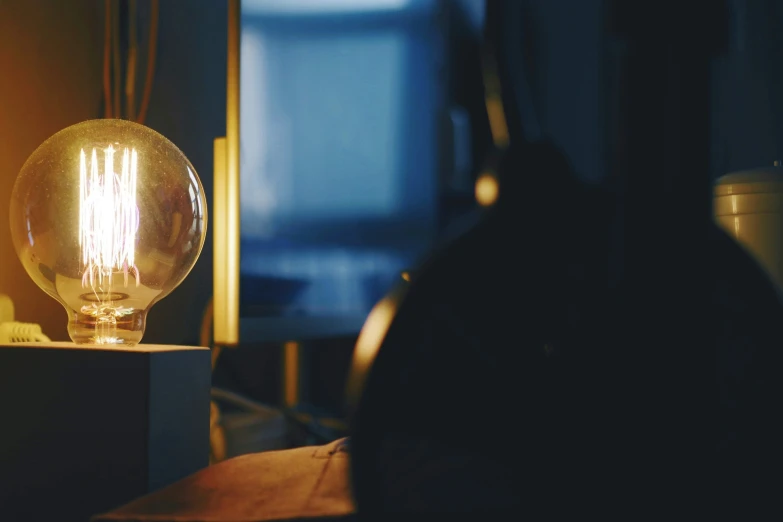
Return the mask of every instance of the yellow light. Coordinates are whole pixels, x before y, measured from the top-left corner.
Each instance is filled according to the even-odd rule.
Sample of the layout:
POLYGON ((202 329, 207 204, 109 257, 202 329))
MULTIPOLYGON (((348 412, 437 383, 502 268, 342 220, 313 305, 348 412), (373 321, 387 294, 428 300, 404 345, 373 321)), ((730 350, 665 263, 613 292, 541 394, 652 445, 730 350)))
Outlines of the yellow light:
POLYGON ((35 283, 64 306, 68 314, 68 332, 74 343, 132 346, 141 341, 150 307, 175 289, 192 269, 203 246, 207 222, 206 199, 200 182, 191 164, 180 150, 166 138, 146 127, 126 120, 106 119, 83 122, 58 132, 35 150, 20 171, 11 196, 10 223, 15 248, 24 267, 35 283))
POLYGON ((368 368, 374 359, 386 334, 396 312, 396 307, 394 302, 387 297, 377 303, 368 316, 360 332, 355 348, 353 359, 353 364, 355 369, 364 369, 368 368))
POLYGON ((135 242, 137 235, 139 218, 136 197, 138 155, 135 149, 124 149, 121 172, 118 179, 113 171, 115 150, 111 145, 104 150, 104 169, 101 174, 96 149, 92 149, 89 173, 84 148, 80 154, 79 242, 82 250, 82 260, 84 267, 82 286, 91 288, 95 293, 95 284, 104 285, 104 277, 109 278, 108 284, 112 284, 111 277, 116 270, 124 274, 124 286, 128 286, 128 276, 132 274, 138 287, 140 279, 135 263, 135 242))
POLYGON ((504 110, 501 98, 498 96, 488 96, 486 100, 486 107, 490 125, 491 132, 493 137, 493 141, 498 148, 506 148, 509 143, 509 133, 504 113, 504 110))
POLYGON ((495 203, 499 193, 499 188, 497 180, 493 174, 489 173, 483 173, 477 180, 475 186, 475 196, 478 203, 483 206, 490 206, 495 203))
POLYGON ((352 364, 347 381, 345 394, 349 410, 353 410, 357 405, 363 391, 368 374, 401 304, 406 294, 409 285, 401 284, 394 287, 391 292, 378 302, 369 313, 357 339, 353 355, 352 364))
POLYGON ((361 330, 355 346, 352 362, 346 388, 346 397, 351 408, 355 407, 362 393, 369 370, 372 365, 395 316, 401 293, 392 292, 392 294, 384 298, 376 304, 369 314, 361 330))

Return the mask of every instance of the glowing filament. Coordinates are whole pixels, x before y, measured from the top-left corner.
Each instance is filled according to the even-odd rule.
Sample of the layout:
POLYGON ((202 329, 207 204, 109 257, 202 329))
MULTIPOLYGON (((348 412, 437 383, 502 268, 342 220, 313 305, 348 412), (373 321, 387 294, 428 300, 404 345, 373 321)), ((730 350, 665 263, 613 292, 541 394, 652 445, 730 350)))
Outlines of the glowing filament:
POLYGON ((128 275, 133 272, 137 287, 140 283, 138 271, 135 265, 135 245, 139 222, 139 214, 136 202, 137 166, 138 162, 136 150, 125 148, 122 155, 122 166, 119 175, 114 170, 114 158, 116 150, 110 145, 104 152, 103 171, 101 173, 97 150, 93 148, 89 164, 83 148, 80 155, 79 241, 84 269, 82 285, 94 288, 96 281, 100 285, 112 283, 112 273, 122 271, 124 275, 124 285, 128 286, 128 275))

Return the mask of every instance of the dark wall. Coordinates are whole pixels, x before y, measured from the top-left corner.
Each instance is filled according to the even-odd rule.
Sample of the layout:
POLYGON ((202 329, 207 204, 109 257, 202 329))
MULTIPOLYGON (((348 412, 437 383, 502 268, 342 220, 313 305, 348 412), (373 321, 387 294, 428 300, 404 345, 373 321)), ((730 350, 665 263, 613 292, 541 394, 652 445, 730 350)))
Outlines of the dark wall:
MULTIPOLYGON (((534 59, 537 67, 533 85, 538 114, 544 131, 555 139, 570 157, 578 174, 585 180, 600 181, 611 167, 610 144, 605 139, 606 115, 613 101, 606 98, 612 79, 608 59, 615 50, 605 30, 606 0, 520 0, 528 3, 534 36, 534 59)), ((731 18, 729 51, 715 61, 713 69, 712 110, 712 144, 711 170, 714 178, 732 171, 770 165, 783 155, 783 2, 779 0, 729 0, 731 18)))
POLYGON ((606 170, 604 127, 604 52, 605 48, 604 25, 605 0, 525 0, 529 4, 528 15, 532 17, 533 59, 536 77, 532 83, 539 122, 543 133, 551 137, 566 151, 579 177, 591 183, 603 180, 606 170))
POLYGON ((728 172, 771 165, 774 160, 781 159, 783 135, 781 120, 783 116, 783 85, 780 78, 783 73, 783 37, 780 30, 783 19, 783 3, 779 0, 759 0, 750 2, 743 0, 730 0, 732 18, 730 48, 728 53, 717 61, 714 68, 713 111, 713 176, 719 176, 728 172))
MULTIPOLYGON (((211 0, 166 0, 160 2, 160 20, 156 75, 146 124, 166 136, 180 148, 192 162, 202 180, 210 209, 213 195, 213 138, 225 135, 226 101, 227 2, 211 0)), ((144 343, 187 344, 197 343, 200 323, 204 309, 212 293, 212 223, 208 222, 207 240, 202 253, 192 272, 174 292, 153 307, 148 318, 144 343)))
POLYGON ((99 117, 101 108, 101 69, 103 49, 103 2, 98 0, 55 2, 43 0, 1 0, 0 5, 0 292, 10 296, 16 308, 16 321, 40 323, 44 332, 55 340, 68 340, 67 315, 62 306, 36 286, 25 271, 16 255, 11 239, 8 212, 11 192, 20 169, 31 153, 44 141, 59 130, 84 120, 99 117))

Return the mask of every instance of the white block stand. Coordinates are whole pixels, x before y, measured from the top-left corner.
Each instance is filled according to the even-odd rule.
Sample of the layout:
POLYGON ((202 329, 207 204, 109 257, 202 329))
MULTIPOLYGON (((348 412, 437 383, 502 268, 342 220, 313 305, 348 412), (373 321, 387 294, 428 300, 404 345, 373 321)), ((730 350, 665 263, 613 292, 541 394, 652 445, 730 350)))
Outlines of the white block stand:
POLYGON ((208 348, 159 345, 141 345, 131 348, 104 348, 52 342, 0 345, 0 521, 33 521, 86 522, 92 515, 112 509, 147 493, 172 483, 207 466, 209 459, 209 431, 211 368, 210 352, 208 348))

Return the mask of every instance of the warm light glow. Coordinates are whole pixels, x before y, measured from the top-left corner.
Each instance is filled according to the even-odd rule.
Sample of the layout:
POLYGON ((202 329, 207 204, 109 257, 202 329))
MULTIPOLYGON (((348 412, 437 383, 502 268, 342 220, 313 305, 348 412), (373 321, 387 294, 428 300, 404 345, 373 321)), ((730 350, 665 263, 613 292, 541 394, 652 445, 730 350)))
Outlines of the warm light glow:
POLYGON ((202 186, 191 163, 173 143, 148 127, 124 119, 110 118, 84 121, 63 129, 49 138, 32 153, 19 172, 11 194, 9 214, 11 234, 15 250, 28 275, 44 291, 63 305, 68 317, 68 335, 75 344, 108 347, 132 347, 141 342, 150 308, 174 290, 193 268, 204 244, 207 222, 207 208, 202 186))
POLYGON ((116 174, 114 167, 115 149, 110 145, 103 153, 102 172, 97 150, 93 148, 89 164, 85 150, 80 150, 79 241, 84 269, 81 286, 92 288, 99 301, 104 301, 103 296, 111 297, 112 276, 116 271, 124 274, 124 284, 127 288, 129 274, 134 275, 137 287, 141 281, 135 263, 135 245, 139 222, 139 213, 136 200, 138 155, 135 149, 125 148, 122 154, 121 172, 116 174))
POLYGON ((488 96, 486 100, 486 107, 490 125, 490 129, 493 137, 493 141, 498 148, 506 148, 509 143, 509 132, 505 117, 503 105, 502 101, 499 96, 488 96))
POLYGON ((284 344, 284 371, 285 375, 284 386, 284 396, 285 406, 291 408, 296 407, 299 402, 299 391, 300 387, 299 378, 299 370, 300 366, 299 361, 300 348, 299 343, 293 341, 289 341, 284 344))
POLYGON ((370 312, 359 334, 354 351, 351 370, 346 389, 346 397, 350 408, 355 407, 362 394, 369 371, 373 364, 407 291, 408 285, 399 285, 389 294, 376 304, 370 312))
POLYGON ((504 149, 508 147, 510 139, 508 125, 506 121, 501 89, 500 79, 497 72, 497 67, 493 55, 489 54, 484 57, 484 72, 483 76, 485 92, 485 104, 490 125, 491 132, 494 144, 497 148, 504 149))
POLYGON ((478 203, 483 206, 489 206, 495 203, 498 196, 499 190, 497 179, 490 173, 483 173, 477 180, 475 186, 475 196, 478 203))
POLYGON ((383 340, 396 313, 396 305, 394 301, 388 297, 386 297, 376 304, 368 316, 360 332, 355 348, 353 359, 353 369, 359 373, 364 373, 373 362, 383 340))

